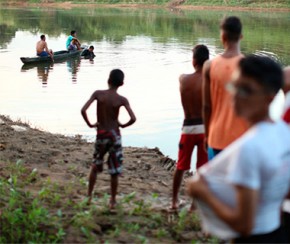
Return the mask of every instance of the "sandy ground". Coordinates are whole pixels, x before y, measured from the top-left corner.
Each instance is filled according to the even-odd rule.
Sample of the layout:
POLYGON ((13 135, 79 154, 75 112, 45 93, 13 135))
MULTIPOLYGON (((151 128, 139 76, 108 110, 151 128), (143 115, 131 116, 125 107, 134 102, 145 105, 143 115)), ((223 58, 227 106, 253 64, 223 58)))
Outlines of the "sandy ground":
MULTIPOLYGON (((0 177, 9 177, 9 175, 3 175, 6 163, 14 163, 20 160, 31 169, 36 168, 42 178, 48 178, 60 185, 66 185, 76 177, 81 177, 87 180, 92 159, 93 147, 93 143, 88 143, 79 136, 71 138, 38 130, 20 122, 14 122, 5 116, 0 116, 0 177)), ((166 209, 170 204, 173 172, 175 161, 162 155, 158 148, 153 149, 130 147, 124 147, 124 170, 119 182, 119 194, 128 194, 134 191, 142 198, 153 194, 158 194, 160 201, 160 206, 155 206, 166 209)), ((102 195, 105 193, 110 193, 110 177, 107 172, 106 164, 103 173, 98 176, 96 187, 94 192, 95 196, 102 195)), ((86 188, 78 189, 75 197, 81 199, 85 197, 87 192, 86 188)), ((189 200, 184 194, 184 186, 181 192, 182 198, 189 200)))

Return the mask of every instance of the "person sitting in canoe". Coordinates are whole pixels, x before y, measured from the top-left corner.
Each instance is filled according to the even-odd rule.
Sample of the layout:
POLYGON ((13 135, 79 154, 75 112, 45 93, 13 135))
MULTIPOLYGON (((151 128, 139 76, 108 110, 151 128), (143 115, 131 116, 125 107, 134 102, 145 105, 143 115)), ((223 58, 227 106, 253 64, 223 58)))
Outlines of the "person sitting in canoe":
POLYGON ((72 39, 72 40, 69 46, 68 47, 68 51, 74 51, 78 50, 78 43, 77 39, 72 39))
POLYGON ((94 46, 91 45, 88 49, 84 49, 81 54, 81 56, 85 58, 86 59, 93 59, 95 57, 94 50, 94 46))
POLYGON ((75 40, 77 48, 77 50, 80 50, 81 49, 81 45, 79 41, 76 36, 76 31, 74 30, 72 30, 70 35, 67 39, 66 43, 66 47, 69 51, 69 46, 70 46, 73 39, 75 40))
POLYGON ((49 50, 46 42, 46 39, 45 35, 41 35, 39 40, 36 45, 36 52, 37 56, 44 57, 50 56, 53 61, 53 52, 50 48, 49 50))

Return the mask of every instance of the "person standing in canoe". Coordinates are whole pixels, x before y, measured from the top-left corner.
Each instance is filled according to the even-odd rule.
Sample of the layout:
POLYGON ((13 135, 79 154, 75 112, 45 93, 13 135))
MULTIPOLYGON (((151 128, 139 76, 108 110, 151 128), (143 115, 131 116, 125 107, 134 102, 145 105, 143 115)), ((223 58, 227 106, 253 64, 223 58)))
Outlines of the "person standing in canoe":
POLYGON ((81 48, 81 45, 79 41, 76 36, 77 34, 75 30, 72 30, 70 35, 67 39, 66 44, 66 49, 70 50, 69 49, 69 45, 70 46, 72 41, 74 40, 75 44, 76 45, 78 50, 82 49, 81 48))
POLYGON ((36 45, 36 52, 37 56, 43 57, 50 56, 53 61, 53 52, 50 48, 49 50, 48 48, 45 35, 41 35, 39 40, 36 45))

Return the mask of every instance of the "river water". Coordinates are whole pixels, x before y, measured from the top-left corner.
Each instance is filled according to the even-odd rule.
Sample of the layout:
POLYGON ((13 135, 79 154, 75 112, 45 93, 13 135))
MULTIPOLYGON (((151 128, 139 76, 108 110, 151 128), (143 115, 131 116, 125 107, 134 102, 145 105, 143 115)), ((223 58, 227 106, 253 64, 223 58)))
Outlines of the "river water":
MULTIPOLYGON (((124 9, 74 8, 76 9, 0 8, 0 113, 27 122, 33 126, 50 132, 68 135, 81 135, 92 142, 95 137, 95 131, 87 127, 80 114, 80 109, 95 89, 107 89, 107 80, 109 72, 116 67, 122 69, 125 74, 125 84, 119 89, 119 93, 127 97, 137 117, 137 122, 132 126, 122 130, 124 146, 158 147, 164 154, 177 159, 178 143, 183 116, 179 93, 178 78, 180 74, 193 72, 191 61, 191 48, 199 42, 209 46, 211 58, 215 56, 223 50, 219 39, 219 22, 222 17, 229 15, 238 15, 244 24, 244 38, 241 45, 243 53, 257 53, 272 57, 285 66, 290 63, 289 22, 290 13, 236 12, 208 11, 175 11, 155 9, 130 10, 124 9), (92 61, 76 58, 60 63, 31 66, 22 65, 19 57, 33 56, 35 52, 35 45, 42 33, 46 35, 49 48, 55 51, 64 49, 67 37, 72 29, 77 30, 79 38, 84 45, 94 45, 96 58, 92 61)), ((276 119, 280 116, 284 97, 281 92, 271 109, 271 116, 276 119)), ((88 112, 93 121, 95 109, 93 105, 88 112)), ((129 117, 121 110, 121 120, 124 121, 129 117)))

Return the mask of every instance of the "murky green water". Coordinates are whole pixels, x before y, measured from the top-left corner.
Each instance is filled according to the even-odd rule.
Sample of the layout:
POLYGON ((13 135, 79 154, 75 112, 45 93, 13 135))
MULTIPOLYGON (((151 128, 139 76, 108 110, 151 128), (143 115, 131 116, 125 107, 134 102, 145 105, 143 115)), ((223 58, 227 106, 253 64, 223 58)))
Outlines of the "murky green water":
MULTIPOLYGON (((193 71, 191 64, 191 48, 199 42, 208 45, 212 58, 222 50, 219 38, 219 20, 226 15, 236 15, 241 18, 244 26, 244 37, 241 45, 243 53, 257 53, 273 57, 284 65, 290 64, 290 48, 289 35, 290 13, 198 11, 181 11, 137 9, 72 9, 68 10, 42 9, 13 9, 0 8, 0 113, 29 122, 34 126, 53 132, 71 135, 81 134, 93 141, 95 132, 87 127, 80 116, 80 108, 95 89, 105 89, 107 85, 107 77, 112 68, 121 68, 125 73, 125 85, 118 90, 128 98, 138 119, 136 124, 122 131, 124 145, 131 146, 159 147, 164 154, 176 159, 179 136, 183 115, 179 94, 178 78, 181 73, 189 73, 193 71), (82 44, 94 45, 96 57, 94 61, 75 59, 49 65, 23 66, 19 58, 23 56, 33 56, 35 52, 35 45, 41 34, 46 34, 49 47, 56 51, 64 49, 66 39, 72 29, 76 29, 82 44)), ((280 116, 283 97, 281 94, 270 113, 276 118, 280 116)), ((91 109, 90 114, 93 120, 95 110, 91 109)), ((126 120, 126 115, 122 113, 122 119, 126 120)))

